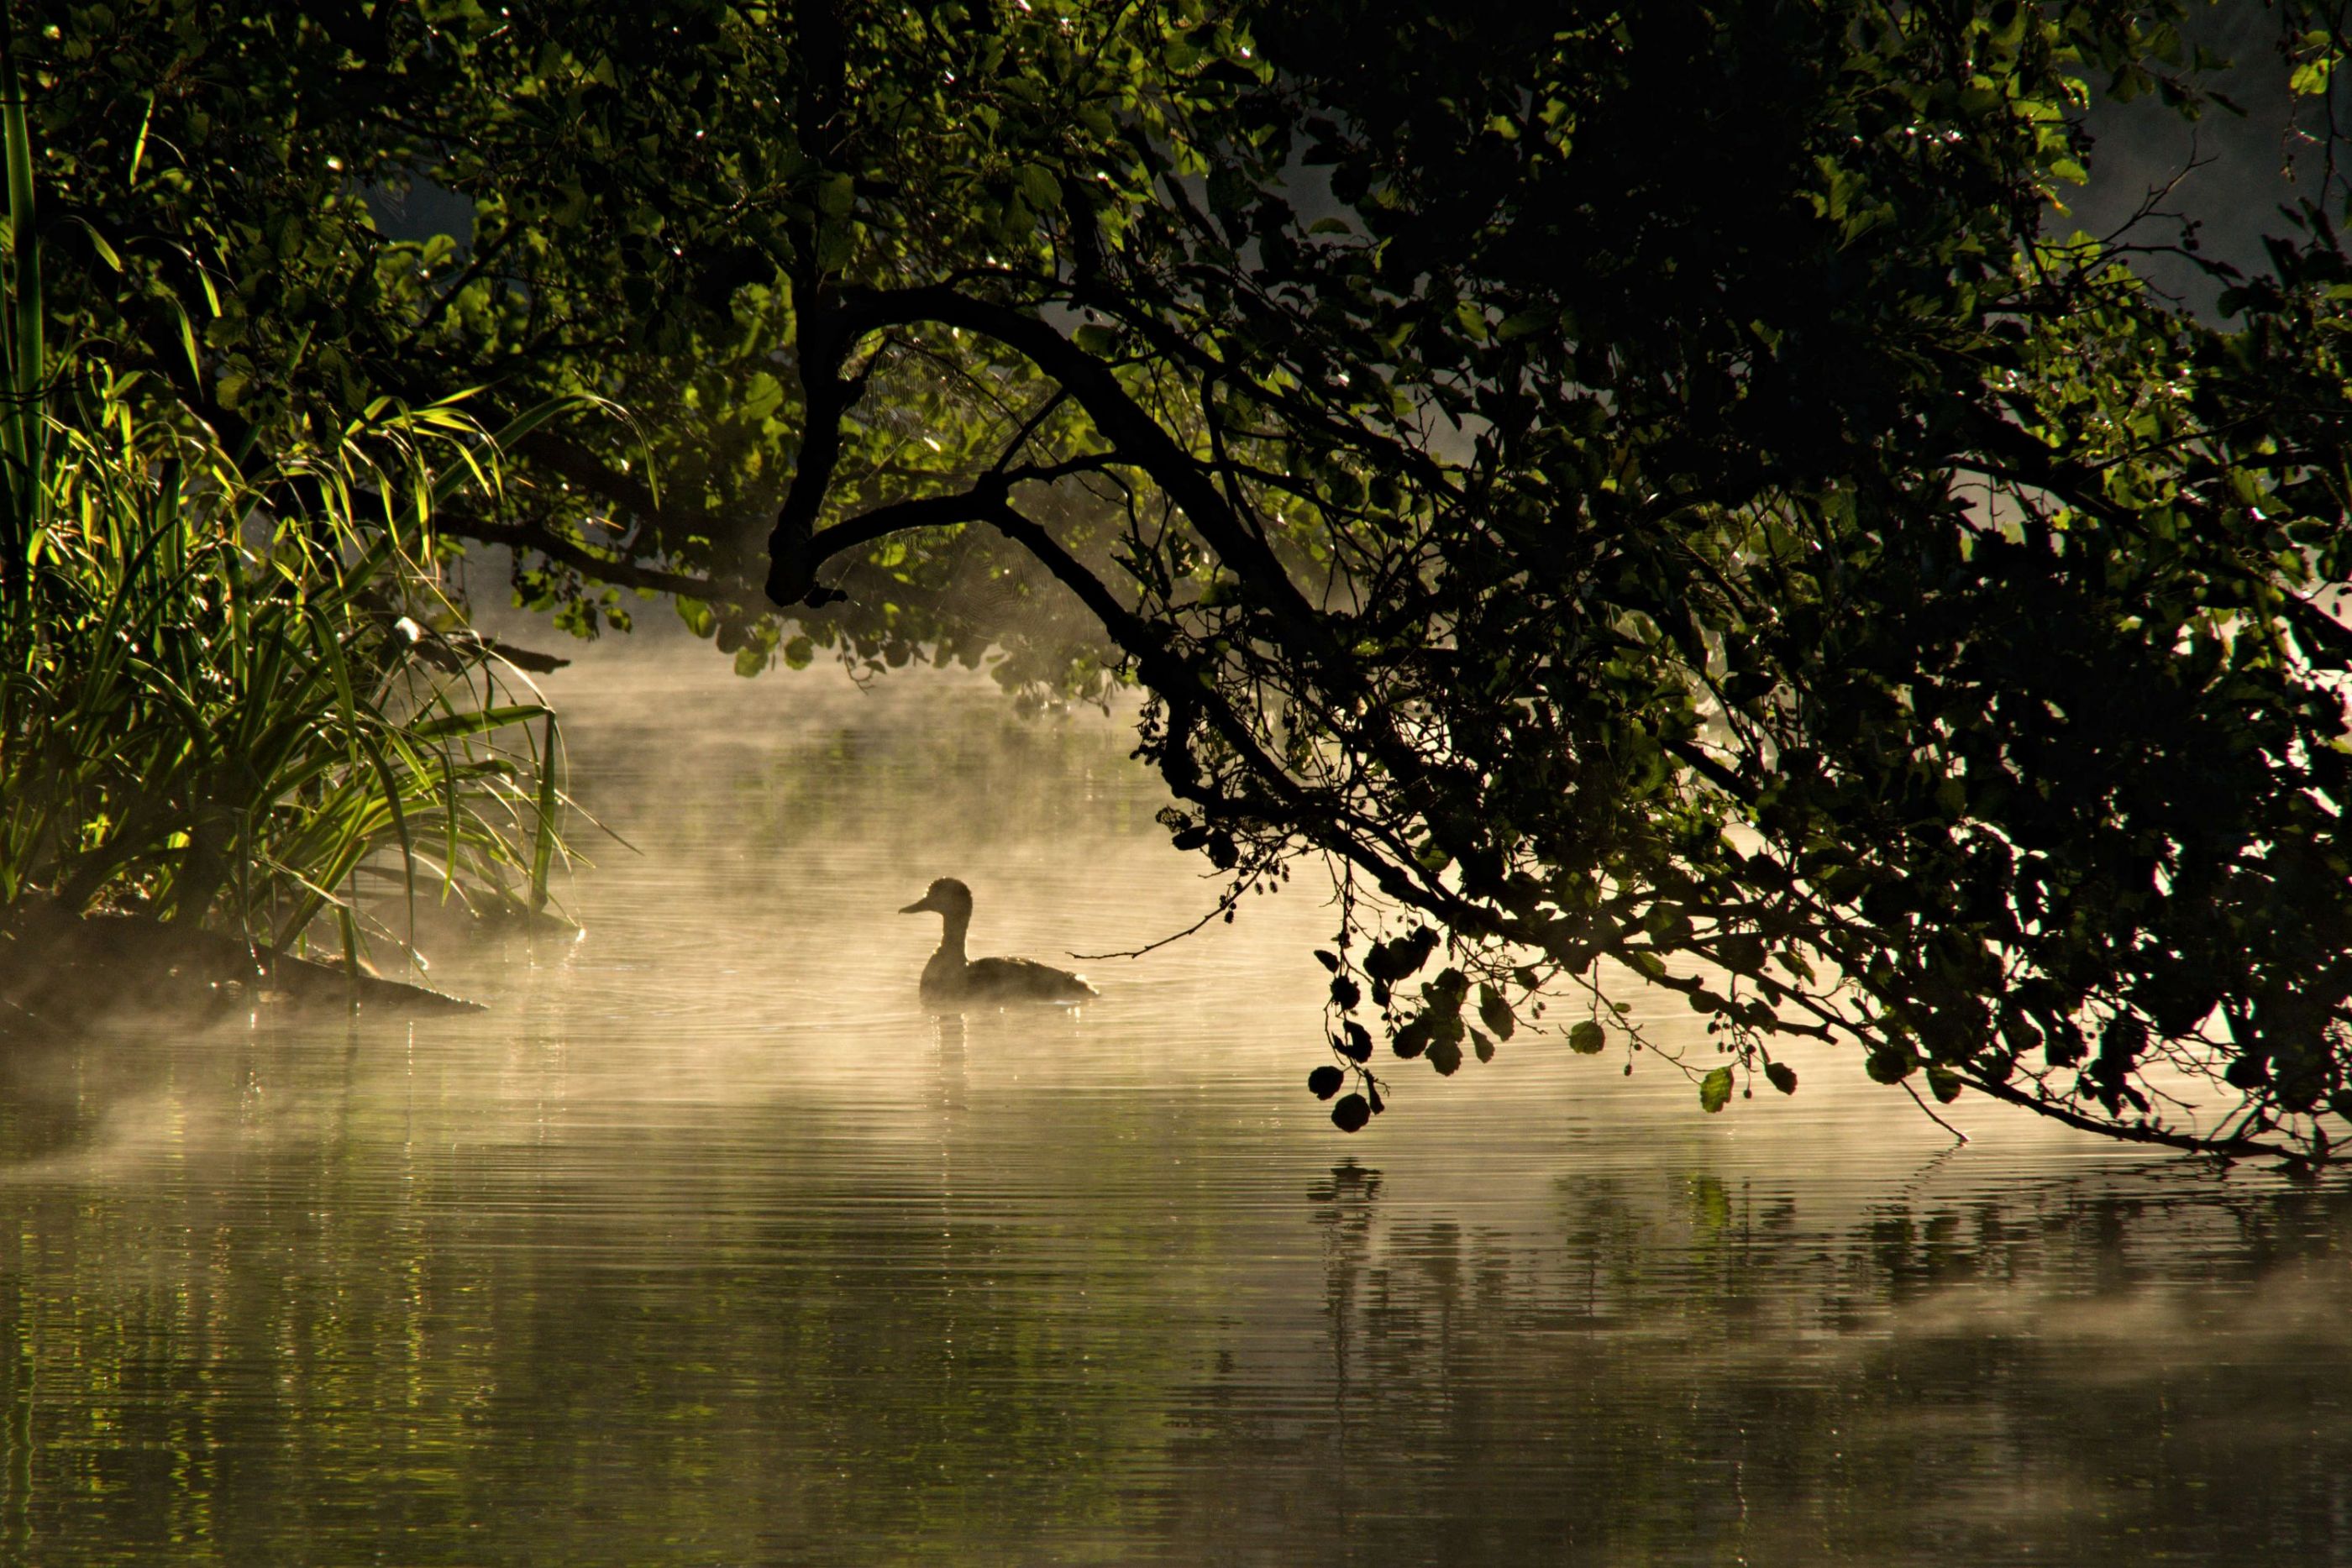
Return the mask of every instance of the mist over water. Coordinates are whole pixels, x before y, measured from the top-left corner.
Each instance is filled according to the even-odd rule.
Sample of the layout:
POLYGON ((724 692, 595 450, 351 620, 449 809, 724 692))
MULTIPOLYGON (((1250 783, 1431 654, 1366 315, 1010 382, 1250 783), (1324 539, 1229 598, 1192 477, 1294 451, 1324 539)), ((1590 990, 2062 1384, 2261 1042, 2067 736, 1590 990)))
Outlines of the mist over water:
MULTIPOLYGON (((1072 961, 1189 925, 1217 893, 1151 821, 1165 798, 1119 722, 1088 712, 1021 721, 980 677, 909 670, 861 693, 833 671, 738 682, 702 647, 649 658, 624 645, 555 676, 583 801, 638 848, 602 843, 563 893, 587 933, 436 955, 435 981, 490 1004, 479 1017, 117 1034, 0 1062, 0 1562, 14 1563, 1867 1563, 2329 1561, 2352 1531, 2346 1197, 2108 1148, 1962 1100, 1966 1150, 1843 1058, 1796 1055, 1801 1091, 1703 1116, 1680 1075, 1526 1034, 1450 1081, 1398 1062, 1391 1112, 1345 1138, 1303 1088, 1320 1054, 1324 890, 1309 879, 1144 959, 1072 961), (1083 968, 1105 994, 1082 1009, 927 1013, 914 986, 940 922, 895 913, 940 875, 974 889, 973 949, 1083 968)), ((1626 994, 1660 1038, 1710 1051, 1664 998, 1626 994)))

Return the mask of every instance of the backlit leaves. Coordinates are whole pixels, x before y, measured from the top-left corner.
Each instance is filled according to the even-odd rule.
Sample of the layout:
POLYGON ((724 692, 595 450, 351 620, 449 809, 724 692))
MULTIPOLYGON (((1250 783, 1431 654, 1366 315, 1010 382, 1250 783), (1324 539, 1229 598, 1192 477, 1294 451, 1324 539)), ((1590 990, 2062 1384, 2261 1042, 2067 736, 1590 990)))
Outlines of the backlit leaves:
MULTIPOLYGON (((1872 0, 1742 9, 1388 4, 838 8, 839 34, 657 5, 650 14, 523 9, 314 50, 267 19, 230 33, 178 2, 78 10, 37 110, 87 158, 68 182, 126 272, 86 267, 71 319, 144 344, 159 367, 185 363, 178 325, 126 302, 160 284, 190 321, 200 371, 171 373, 180 397, 265 434, 342 417, 384 389, 478 368, 500 396, 596 390, 638 421, 551 434, 479 537, 532 540, 517 591, 593 632, 610 611, 583 583, 638 569, 685 575, 683 615, 748 672, 824 653, 877 668, 993 659, 998 679, 1034 695, 1141 685, 1140 752, 1169 781, 1173 837, 1237 889, 1323 856, 1373 893, 1325 967, 1367 1117, 1373 1031, 1444 1073, 1538 1036, 1544 996, 1642 986, 1670 990, 1738 1051, 1785 1028, 1844 1044, 1876 1081, 1958 1086, 2196 1146, 2140 1085, 2178 1069, 2239 1103, 2264 1146, 2317 1152, 2315 1113, 2347 1091, 2346 635, 2324 586, 2352 579, 2352 280, 2326 204, 2282 233, 2269 276, 2222 278, 2225 319, 2203 320, 2139 286, 2130 251, 2044 232, 2043 214, 2099 151, 2080 133, 2087 82, 2195 105, 2204 89, 2165 0, 2140 6, 1963 5, 1931 26, 1872 0), (352 183, 457 192, 471 204, 462 235, 386 239, 352 183), (155 82, 275 83, 236 101, 212 88, 162 96, 136 189, 119 190, 155 82)), ((2307 94, 2335 68, 2335 32, 2298 3, 2281 11, 2290 86, 2307 94)), ((1568 1030, 1572 1052, 1606 1048, 1601 1013, 1568 1030)))

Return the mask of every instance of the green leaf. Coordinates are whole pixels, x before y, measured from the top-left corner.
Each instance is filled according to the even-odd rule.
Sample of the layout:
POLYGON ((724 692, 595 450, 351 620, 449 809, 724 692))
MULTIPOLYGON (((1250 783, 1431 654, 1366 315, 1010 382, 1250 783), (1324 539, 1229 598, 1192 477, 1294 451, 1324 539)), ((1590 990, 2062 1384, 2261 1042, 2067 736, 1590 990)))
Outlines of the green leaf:
POLYGON ((1556 323, 1556 313, 1543 310, 1524 310, 1508 315, 1498 325, 1495 334, 1500 341, 1511 342, 1553 327, 1556 323))
POLYGON ((745 388, 740 407, 745 418, 762 421, 773 418, 782 407, 785 395, 782 386, 772 374, 763 371, 753 375, 745 388))
POLYGON ((1703 1110, 1711 1113, 1720 1112, 1727 1103, 1733 1091, 1733 1072, 1729 1066, 1720 1066, 1707 1072, 1700 1082, 1699 1099, 1703 1110))
POLYGON ((1030 164, 1021 167, 1014 178, 1015 187, 1033 211, 1042 213, 1059 209, 1062 200, 1059 185, 1052 172, 1042 165, 1030 164))
POLYGON ((1570 1030, 1569 1042, 1571 1050, 1580 1054, 1597 1054, 1605 1050, 1607 1042, 1606 1032, 1602 1025, 1596 1020, 1585 1020, 1578 1023, 1570 1030))

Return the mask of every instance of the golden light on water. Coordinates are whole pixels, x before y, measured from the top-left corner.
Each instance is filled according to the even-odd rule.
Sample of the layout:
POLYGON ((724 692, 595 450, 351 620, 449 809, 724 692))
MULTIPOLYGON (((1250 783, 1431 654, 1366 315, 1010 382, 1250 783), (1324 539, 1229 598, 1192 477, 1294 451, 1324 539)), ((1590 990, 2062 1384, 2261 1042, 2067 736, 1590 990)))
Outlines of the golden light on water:
MULTIPOLYGON (((2329 1412, 2351 1391, 2339 1197, 2132 1155, 1962 1100, 1967 1150, 1839 1057, 1796 1055, 1802 1088, 1701 1115, 1688 1082, 1660 1063, 1580 1057, 1531 1031, 1450 1080, 1394 1062, 1392 1111, 1345 1138, 1303 1087, 1318 1051, 1328 909, 1307 879, 1145 959, 1086 964, 1105 995, 1081 1008, 929 1013, 914 992, 938 923, 896 913, 942 874, 974 888, 973 950, 1044 959, 1139 946, 1198 919, 1217 891, 1151 821, 1163 797, 1118 721, 1086 712, 1024 722, 974 679, 917 673, 865 694, 827 672, 754 683, 630 650, 558 675, 584 804, 623 833, 562 890, 586 936, 520 938, 438 956, 436 980, 491 1004, 481 1016, 135 1034, 7 1061, 0 1139, 16 1223, 0 1235, 0 1558, 13 1562, 341 1560, 392 1541, 413 1562, 1351 1561, 2107 1561, 2122 1520, 2146 1541, 2251 1550, 2298 1527, 2347 1457, 2329 1412)), ((1665 998, 1630 994, 1658 1038, 1711 1051, 1665 998)))

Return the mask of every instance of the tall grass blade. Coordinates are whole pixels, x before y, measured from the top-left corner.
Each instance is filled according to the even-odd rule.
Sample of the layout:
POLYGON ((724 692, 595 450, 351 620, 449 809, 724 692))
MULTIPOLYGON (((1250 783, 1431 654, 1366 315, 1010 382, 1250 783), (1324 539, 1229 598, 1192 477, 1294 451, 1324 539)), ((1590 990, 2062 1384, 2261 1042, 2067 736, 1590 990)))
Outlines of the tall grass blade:
POLYGON ((46 366, 38 228, 35 218, 32 150, 16 49, 15 10, 9 6, 0 16, 0 143, 4 143, 8 202, 8 283, 13 308, 6 344, 9 405, 5 423, 5 455, 10 470, 8 511, 0 542, 0 583, 12 600, 21 599, 29 545, 41 525, 41 474, 47 431, 43 382, 46 366))
POLYGON ((551 710, 542 720, 542 739, 538 759, 539 784, 529 889, 529 912, 535 916, 542 911, 547 901, 549 874, 558 841, 557 726, 554 714, 551 710))

